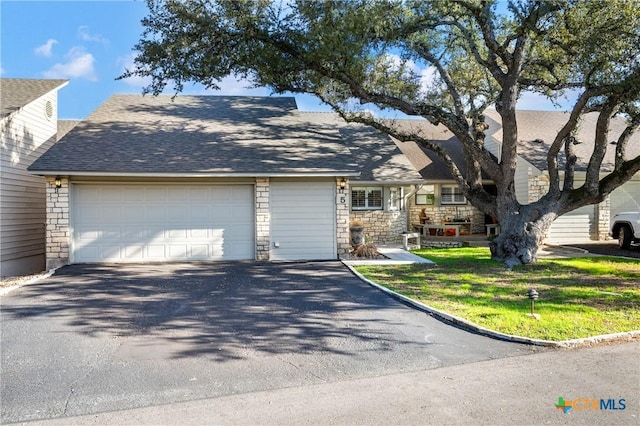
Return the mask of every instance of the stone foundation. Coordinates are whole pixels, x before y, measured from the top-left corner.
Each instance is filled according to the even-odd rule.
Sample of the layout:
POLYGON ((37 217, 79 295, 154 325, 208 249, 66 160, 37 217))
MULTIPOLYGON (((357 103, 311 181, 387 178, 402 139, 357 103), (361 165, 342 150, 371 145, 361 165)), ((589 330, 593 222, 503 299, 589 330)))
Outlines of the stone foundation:
POLYGON ((463 241, 452 241, 430 240, 421 240, 421 246, 425 248, 458 248, 463 247, 463 241))

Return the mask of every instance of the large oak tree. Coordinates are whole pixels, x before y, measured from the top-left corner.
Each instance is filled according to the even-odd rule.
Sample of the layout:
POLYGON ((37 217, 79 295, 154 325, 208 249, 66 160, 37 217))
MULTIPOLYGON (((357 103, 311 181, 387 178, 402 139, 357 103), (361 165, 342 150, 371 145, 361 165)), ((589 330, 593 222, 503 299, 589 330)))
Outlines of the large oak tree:
POLYGON ((209 88, 217 88, 221 79, 229 75, 245 77, 276 92, 309 93, 320 98, 348 121, 368 124, 402 141, 413 140, 442 157, 468 200, 480 210, 497 218, 503 231, 492 243, 492 254, 510 266, 535 261, 540 240, 557 217, 579 207, 599 202, 640 170, 640 157, 626 158, 626 145, 640 124, 640 8, 635 1, 617 0, 569 1, 513 1, 506 3, 473 0, 337 1, 148 0, 149 14, 143 21, 144 32, 136 47, 135 66, 120 77, 142 76, 152 78, 144 93, 160 94, 168 84, 178 93, 186 82, 199 82, 209 88), (551 187, 539 201, 522 205, 515 197, 514 180, 519 143, 516 104, 521 94, 530 91, 555 99, 571 90, 577 99, 564 125, 552 143, 546 158, 551 187), (383 111, 396 111, 446 126, 459 140, 465 154, 465 164, 457 164, 444 149, 419 131, 398 127, 393 120, 377 118, 366 111, 373 104, 383 111), (576 159, 572 142, 582 115, 588 112, 598 112, 593 153, 589 159, 584 184, 575 184, 576 159), (609 125, 614 116, 623 116, 628 125, 617 141, 615 169, 602 178, 601 163, 610 140, 609 125), (494 156, 485 146, 484 110, 494 106, 502 120, 501 151, 494 156), (498 187, 495 196, 484 189, 482 177, 488 177, 498 187))

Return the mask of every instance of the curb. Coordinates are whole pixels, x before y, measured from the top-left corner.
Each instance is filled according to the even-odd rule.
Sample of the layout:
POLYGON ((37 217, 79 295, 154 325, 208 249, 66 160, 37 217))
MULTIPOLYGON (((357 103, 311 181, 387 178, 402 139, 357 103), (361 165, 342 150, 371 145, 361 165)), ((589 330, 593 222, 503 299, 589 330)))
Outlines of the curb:
POLYGON ((17 284, 13 286, 2 288, 0 290, 0 296, 4 296, 14 290, 22 287, 28 285, 32 284, 41 280, 49 277, 55 274, 59 267, 57 268, 51 269, 46 273, 42 275, 33 278, 24 282, 17 284))
POLYGON ((562 349, 579 348, 579 347, 590 346, 606 342, 619 341, 623 340, 628 341, 635 339, 640 338, 640 330, 602 335, 584 338, 561 341, 552 341, 529 338, 497 332, 497 331, 485 328, 470 321, 461 318, 438 310, 432 307, 407 297, 378 284, 368 279, 354 269, 351 265, 345 264, 346 267, 357 277, 364 282, 384 292, 393 298, 444 321, 448 322, 470 331, 492 338, 518 343, 562 349))

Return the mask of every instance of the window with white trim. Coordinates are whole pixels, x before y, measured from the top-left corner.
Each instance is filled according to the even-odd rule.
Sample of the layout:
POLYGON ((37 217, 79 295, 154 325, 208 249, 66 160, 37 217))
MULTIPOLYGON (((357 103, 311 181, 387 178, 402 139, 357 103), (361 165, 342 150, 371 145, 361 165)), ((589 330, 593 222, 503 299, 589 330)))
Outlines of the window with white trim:
POLYGON ((415 196, 415 205, 435 205, 435 185, 431 184, 432 185, 423 185, 420 189, 416 191, 415 196))
POLYGON ((352 210, 383 210, 383 187, 351 187, 351 204, 352 210))
POLYGON ((463 194, 461 189, 456 185, 441 185, 440 190, 440 204, 444 205, 451 204, 466 204, 467 201, 463 194))

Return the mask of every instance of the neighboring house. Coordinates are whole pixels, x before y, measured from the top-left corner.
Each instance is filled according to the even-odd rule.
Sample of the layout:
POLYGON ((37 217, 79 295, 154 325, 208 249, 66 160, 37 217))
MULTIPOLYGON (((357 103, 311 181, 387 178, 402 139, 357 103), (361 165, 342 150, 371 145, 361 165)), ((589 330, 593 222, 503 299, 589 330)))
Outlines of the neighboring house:
MULTIPOLYGON (((395 142, 423 177, 424 183, 409 202, 411 225, 420 223, 419 214, 423 209, 431 221, 438 223, 456 218, 471 220, 473 233, 483 233, 486 225, 493 221, 468 203, 460 191, 447 168, 437 155, 423 149, 414 142, 395 142)), ((519 111, 517 116, 520 141, 516 173, 515 187, 517 199, 524 204, 535 201, 548 191, 548 174, 546 170, 546 154, 555 136, 568 119, 568 113, 548 111, 519 111)), ((640 209, 640 174, 636 174, 631 180, 612 192, 603 203, 583 207, 559 217, 549 231, 546 241, 553 243, 606 239, 609 226, 609 218, 617 212, 640 209)), ((576 186, 584 182, 586 169, 593 147, 597 114, 591 113, 582 117, 576 143, 574 147, 578 158, 576 169, 576 186)), ((404 121, 410 125, 420 129, 423 135, 443 146, 458 164, 464 164, 461 143, 443 126, 434 126, 424 121, 404 121)), ((499 158, 502 134, 499 116, 495 110, 486 110, 486 122, 489 126, 486 132, 485 146, 499 158)), ((615 146, 611 143, 602 164, 601 178, 613 169, 615 146)), ((640 135, 635 134, 627 146, 627 157, 631 158, 640 155, 640 135)), ((610 136, 612 141, 616 140, 626 125, 623 119, 617 118, 612 121, 610 136)), ((486 181, 486 187, 490 192, 493 186, 491 181, 486 181)))
POLYGON ((58 129, 57 122, 57 91, 67 84, 66 80, 14 79, 3 78, 0 81, 0 143, 1 147, 0 168, 0 276, 13 276, 39 272, 45 269, 45 178, 27 173, 27 167, 56 142, 58 129))
MULTIPOLYGON (((555 136, 568 119, 569 113, 549 111, 519 111, 517 116, 520 142, 518 167, 516 175, 516 194, 519 201, 524 204, 535 201, 547 192, 549 185, 549 178, 546 163, 546 155, 555 136)), ((640 172, 632 179, 615 190, 601 203, 580 208, 561 216, 551 225, 546 242, 555 243, 590 240, 603 240, 608 238, 609 224, 610 217, 622 211, 640 211, 640 172)), ((597 117, 597 113, 590 113, 582 116, 574 147, 577 158, 575 178, 576 186, 581 185, 585 180, 586 168, 593 150, 597 117)), ((498 113, 492 110, 487 113, 490 128, 487 133, 498 148, 502 136, 498 113)), ((601 179, 614 169, 615 158, 615 143, 609 143, 601 168, 601 179)), ((624 119, 617 117, 612 120, 608 137, 610 141, 615 142, 627 125, 624 119)), ((626 152, 627 158, 633 158, 640 155, 640 134, 636 133, 627 144, 626 152)), ((564 167, 564 157, 560 158, 560 168, 564 167)))

